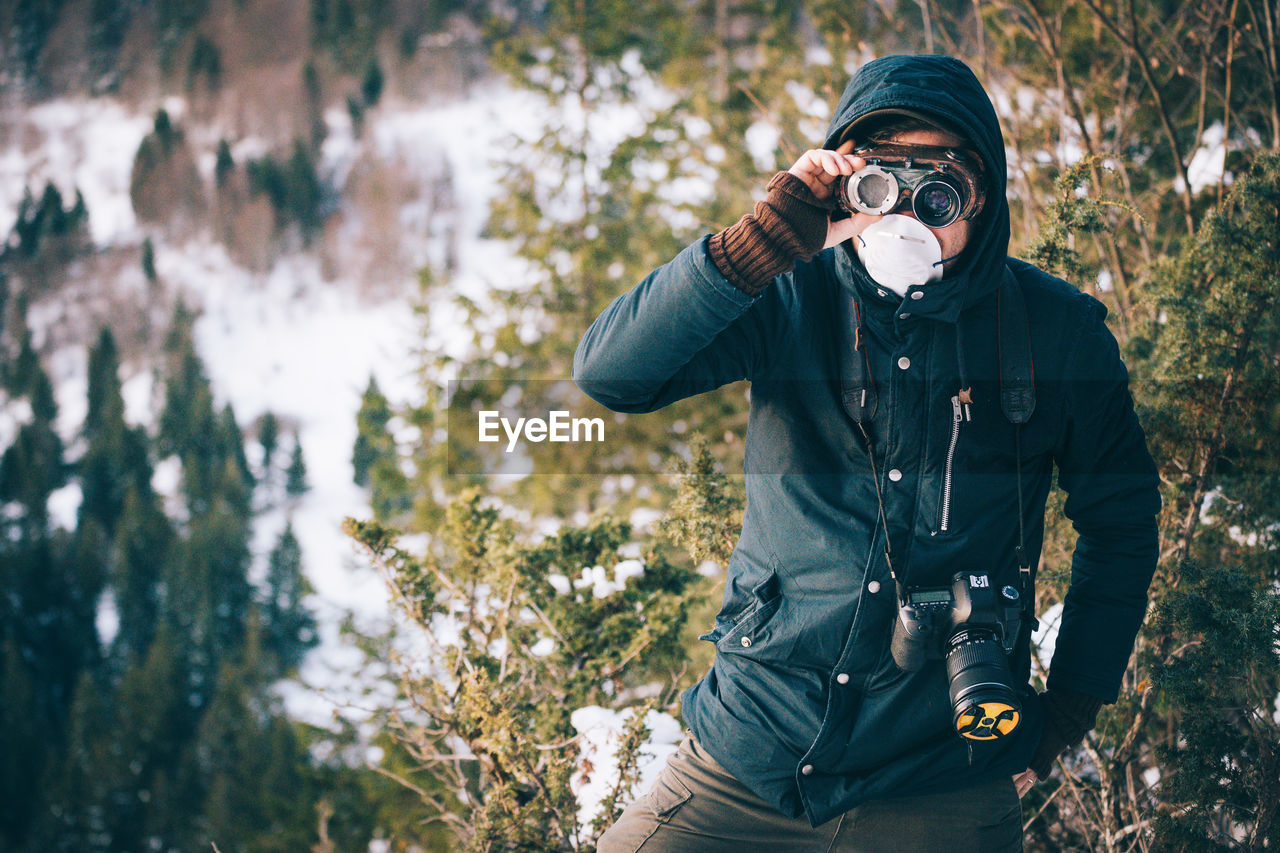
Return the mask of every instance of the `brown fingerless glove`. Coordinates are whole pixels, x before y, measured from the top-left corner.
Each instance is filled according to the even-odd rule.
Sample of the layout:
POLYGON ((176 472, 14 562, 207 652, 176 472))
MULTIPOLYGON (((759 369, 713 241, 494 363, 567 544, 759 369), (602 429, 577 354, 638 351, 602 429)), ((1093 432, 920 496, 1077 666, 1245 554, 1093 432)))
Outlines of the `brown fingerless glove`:
POLYGON ((712 236, 708 244, 708 252, 714 264, 733 285, 751 296, 759 294, 777 275, 790 271, 796 260, 809 260, 821 250, 826 239, 830 213, 835 207, 818 199, 803 180, 788 172, 779 172, 766 187, 767 197, 755 205, 754 213, 746 215, 734 225, 712 236))
POLYGON ((1061 689, 1054 689, 1041 693, 1041 702, 1045 717, 1043 734, 1029 765, 1039 779, 1046 779, 1050 774, 1054 761, 1064 750, 1081 742, 1087 732, 1093 729, 1103 700, 1089 695, 1061 689))

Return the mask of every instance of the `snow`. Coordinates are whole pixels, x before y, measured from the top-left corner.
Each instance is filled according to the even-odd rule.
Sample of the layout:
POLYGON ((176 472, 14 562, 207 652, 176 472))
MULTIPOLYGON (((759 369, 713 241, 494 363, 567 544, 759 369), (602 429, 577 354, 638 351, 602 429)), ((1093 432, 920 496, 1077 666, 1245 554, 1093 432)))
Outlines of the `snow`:
POLYGON ((1032 635, 1032 663, 1034 672, 1043 678, 1047 676, 1055 648, 1062 615, 1063 606, 1060 602, 1049 607, 1039 618, 1039 627, 1032 635))
POLYGON ((79 483, 73 481, 50 494, 46 504, 50 520, 53 525, 69 531, 76 528, 78 521, 78 512, 83 498, 83 494, 79 483))
POLYGON ((29 425, 33 422, 34 415, 29 401, 25 397, 16 399, 5 398, 0 403, 0 446, 7 447, 14 441, 22 427, 29 425))
MULTIPOLYGON (((601 802, 617 784, 619 774, 616 752, 624 730, 634 713, 634 709, 612 710, 597 706, 589 706, 572 711, 570 720, 579 735, 579 765, 584 771, 575 775, 571 785, 579 803, 578 824, 586 831, 600 810, 601 802)), ((669 714, 650 710, 645 717, 645 724, 649 731, 649 737, 641 748, 638 762, 639 782, 623 799, 624 804, 634 799, 636 795, 652 787, 667 758, 675 752, 682 737, 680 723, 669 714)))
MULTIPOLYGON (((614 569, 614 577, 610 580, 607 570, 600 566, 584 568, 581 575, 571 583, 574 589, 591 589, 594 597, 598 599, 605 598, 624 589, 627 579, 644 574, 644 565, 640 560, 630 559, 619 562, 614 569)), ((562 576, 552 576, 548 579, 557 590, 567 592, 562 581, 562 576)))
MULTIPOLYGON (((287 523, 292 523, 315 594, 309 601, 321 620, 322 647, 304 664, 300 689, 283 689, 289 710, 315 723, 332 714, 336 693, 351 692, 364 658, 347 650, 336 626, 349 611, 373 631, 389 617, 385 585, 339 528, 346 516, 369 517, 366 494, 352 482, 350 461, 361 394, 372 375, 393 404, 416 404, 422 396, 414 353, 424 346, 461 358, 467 347, 452 296, 460 292, 481 300, 495 288, 523 287, 529 269, 505 244, 481 237, 501 173, 498 158, 516 130, 539 130, 548 120, 545 101, 496 84, 464 100, 427 107, 387 99, 368 115, 364 137, 356 139, 344 110, 327 112, 328 133, 318 168, 341 185, 359 157, 378 159, 420 190, 447 175, 456 209, 440 211, 453 233, 433 233, 424 227, 433 198, 419 190, 401 212, 398 238, 408 259, 399 276, 371 298, 356 273, 322 268, 319 252, 298 252, 281 257, 265 274, 244 269, 206 232, 176 244, 154 236, 158 277, 198 311, 194 335, 219 407, 230 402, 242 427, 269 410, 282 422, 281 454, 289 453, 295 429, 303 450, 311 490, 298 499, 283 500, 278 485, 255 523, 253 578, 262 578, 267 557, 287 523), (420 265, 442 266, 452 239, 456 266, 427 306, 428 325, 414 315, 420 265)), ((10 230, 25 187, 38 196, 47 180, 58 186, 69 204, 79 188, 89 209, 91 238, 97 247, 136 248, 143 240, 128 193, 134 153, 153 125, 156 103, 135 109, 109 98, 67 99, 42 104, 0 124, 0 229, 10 230)), ((59 398, 58 432, 70 442, 83 422, 88 340, 44 355, 59 398)), ((151 424, 164 401, 152 369, 125 363, 123 391, 128 422, 151 424)), ((173 458, 159 461, 152 483, 181 522, 181 464, 173 458)), ((8 442, 30 415, 25 400, 0 403, 0 438, 8 442)), ((219 133, 192 127, 188 137, 202 171, 210 172, 219 133)), ((81 496, 70 486, 56 494, 51 509, 58 524, 72 527, 81 496)), ((36 334, 64 320, 64 309, 52 301, 31 305, 30 320, 36 334)), ((231 139, 236 162, 268 152, 262 139, 231 139)), ((181 97, 159 102, 177 120, 188 112, 181 97)), ((344 210, 344 215, 358 219, 360 210, 344 210)))
POLYGON ((95 626, 101 643, 105 646, 109 646, 114 640, 119 630, 120 619, 114 596, 111 590, 107 590, 98 604, 95 620, 95 626))
POLYGON ((755 164, 761 173, 770 173, 777 170, 777 150, 780 139, 780 133, 774 125, 768 122, 758 121, 750 126, 746 131, 744 142, 755 164))
MULTIPOLYGON (((1218 120, 1206 128, 1201 137, 1200 144, 1193 153, 1187 168, 1187 179, 1194 194, 1208 187, 1215 186, 1221 178, 1230 183, 1229 176, 1224 175, 1227 150, 1224 124, 1218 120)), ((1182 191, 1186 185, 1179 177, 1175 182, 1175 190, 1182 191)))
POLYGON ((137 225, 128 193, 134 155, 143 138, 153 129, 153 115, 137 113, 112 99, 59 98, 23 111, 16 120, 7 116, 0 126, 5 132, 5 147, 0 152, 0 233, 8 234, 16 220, 17 207, 27 187, 38 200, 47 182, 53 182, 62 194, 65 206, 73 203, 76 189, 82 193, 89 213, 89 230, 94 243, 101 246, 115 243, 134 233, 137 225))

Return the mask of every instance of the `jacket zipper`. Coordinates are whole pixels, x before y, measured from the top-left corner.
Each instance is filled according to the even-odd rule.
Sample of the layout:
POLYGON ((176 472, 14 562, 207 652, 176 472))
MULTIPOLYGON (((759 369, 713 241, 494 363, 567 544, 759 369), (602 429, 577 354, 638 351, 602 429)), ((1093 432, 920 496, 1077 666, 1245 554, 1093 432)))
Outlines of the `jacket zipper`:
POLYGON ((947 453, 944 473, 941 503, 941 515, 939 531, 944 532, 948 531, 952 484, 954 456, 959 436, 962 419, 962 408, 959 396, 952 396, 951 401, 953 413, 951 437, 947 453))

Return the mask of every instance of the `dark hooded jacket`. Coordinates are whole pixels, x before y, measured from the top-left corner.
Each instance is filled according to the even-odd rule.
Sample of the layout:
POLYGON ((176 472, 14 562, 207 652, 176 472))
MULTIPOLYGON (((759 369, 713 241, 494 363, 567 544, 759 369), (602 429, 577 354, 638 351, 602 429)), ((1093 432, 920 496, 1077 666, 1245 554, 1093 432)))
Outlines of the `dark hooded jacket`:
POLYGON ((1068 496, 1064 509, 1079 535, 1048 685, 1113 701, 1145 609, 1156 553, 1157 478, 1127 388, 1127 376, 1100 302, 1007 255, 1009 235, 1003 140, 992 104, 969 69, 954 58, 887 57, 867 64, 854 76, 836 110, 825 145, 833 147, 847 124, 878 109, 896 108, 931 114, 970 138, 986 162, 993 186, 957 270, 900 298, 875 284, 852 253, 839 246, 795 267, 754 298, 733 286, 708 257, 704 237, 611 304, 586 332, 575 356, 575 380, 592 398, 617 411, 644 412, 742 378, 752 382, 745 452, 747 503, 741 536, 730 561, 723 605, 706 639, 718 647, 713 668, 684 696, 683 718, 705 749, 744 784, 789 816, 806 815, 815 827, 868 799, 951 790, 1024 770, 1041 734, 1042 717, 1030 680, 1029 625, 1020 632, 1010 665, 1023 694, 1023 721, 1012 734, 987 742, 965 741, 955 734, 944 663, 936 660, 909 674, 895 666, 888 645, 898 606, 885 555, 886 531, 898 577, 908 587, 944 587, 958 571, 988 571, 996 585, 1018 585, 1019 499, 1031 565, 1037 565, 1053 468, 1068 496), (1006 265, 1014 272, 1025 300, 1034 366, 1036 409, 1019 436, 1000 408, 998 289, 1006 265), (870 376, 877 396, 868 449, 842 404, 838 377, 842 344, 838 318, 851 293, 860 306, 870 376), (952 401, 963 383, 973 389, 967 420, 952 401), (875 471, 886 515, 879 523, 875 471))

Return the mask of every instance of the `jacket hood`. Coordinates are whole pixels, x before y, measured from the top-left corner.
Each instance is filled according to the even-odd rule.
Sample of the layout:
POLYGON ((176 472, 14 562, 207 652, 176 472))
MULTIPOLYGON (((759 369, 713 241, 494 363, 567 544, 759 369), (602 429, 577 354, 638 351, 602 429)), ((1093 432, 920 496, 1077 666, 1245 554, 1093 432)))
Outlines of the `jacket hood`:
MULTIPOLYGON (((924 295, 912 301, 911 313, 954 323, 962 309, 976 303, 999 287, 1010 239, 1009 210, 1006 196, 1007 170, 1003 137, 992 102, 972 71, 964 63, 950 56, 887 56, 864 64, 849 82, 835 110, 824 146, 834 150, 845 128, 857 120, 884 109, 926 114, 967 137, 983 160, 989 176, 985 208, 975 222, 964 259, 943 280, 921 287, 924 295)), ((851 270, 864 287, 876 288, 851 252, 851 270)))

